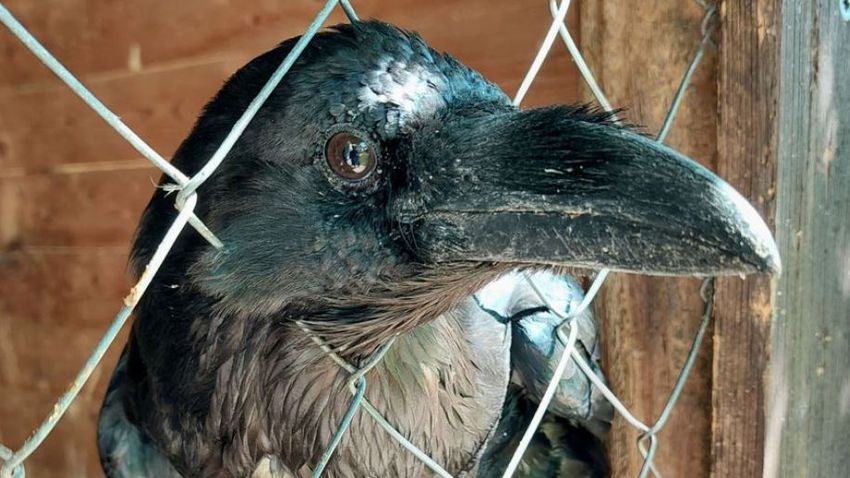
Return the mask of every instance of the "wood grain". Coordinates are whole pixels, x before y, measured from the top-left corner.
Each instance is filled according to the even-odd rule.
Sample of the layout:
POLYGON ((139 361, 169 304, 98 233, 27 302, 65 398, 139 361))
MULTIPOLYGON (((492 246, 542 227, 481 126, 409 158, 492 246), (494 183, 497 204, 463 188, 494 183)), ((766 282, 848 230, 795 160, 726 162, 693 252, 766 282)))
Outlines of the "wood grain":
MULTIPOLYGON (((4 252, 0 257, 0 291, 0 316, 3 324, 14 324, 18 341, 22 344, 28 339, 24 330, 31 324, 38 324, 48 328, 52 326, 103 327, 117 311, 122 299, 127 293, 129 286, 127 267, 127 245, 113 248, 81 247, 59 248, 27 248, 4 252)), ((26 368, 26 361, 18 365, 26 368)))
POLYGON ((30 175, 18 178, 0 179, 0 192, 7 198, 6 213, 16 225, 16 230, 8 239, 11 243, 31 247, 126 247, 135 229, 139 213, 154 191, 154 184, 159 178, 159 172, 143 162, 138 162, 140 169, 109 171, 98 171, 81 174, 47 175, 30 175))
MULTIPOLYGON (((201 59, 237 57, 244 61, 272 47, 284 39, 299 35, 313 18, 323 2, 312 0, 281 2, 267 0, 218 1, 188 0, 173 3, 150 0, 127 2, 73 0, 11 0, 4 3, 20 21, 75 73, 84 77, 113 76, 131 72, 131 49, 138 48, 143 68, 185 62, 189 59, 201 59)), ((464 1, 440 0, 425 2, 386 0, 362 0, 354 3, 361 17, 379 19, 421 32, 435 47, 445 49, 462 58, 478 58, 471 62, 473 67, 479 68, 491 61, 524 68, 535 53, 534 46, 543 38, 548 22, 548 9, 543 1, 533 7, 525 2, 473 0, 464 1)), ((57 84, 50 74, 4 30, 0 30, 0 60, 11 67, 0 70, 0 87, 7 86, 13 90, 57 84)), ((342 23, 345 17, 337 9, 328 24, 342 23)), ((562 52, 555 55, 564 66, 568 66, 566 53, 562 52)))
MULTIPOLYGON (((718 173, 752 202, 770 226, 774 222, 776 179, 776 112, 779 3, 774 0, 740 1, 730 0, 722 3, 719 67, 718 173)), ((727 278, 718 281, 716 293, 712 406, 712 477, 761 476, 763 467, 765 382, 768 360, 772 294, 770 279, 764 277, 751 277, 747 279, 727 278)))
POLYGON ((15 233, 9 238, 13 243, 29 247, 70 247, 74 246, 95 247, 126 247, 133 235, 138 219, 139 212, 153 193, 155 181, 159 180, 159 172, 143 163, 138 163, 143 169, 93 172, 60 176, 46 175, 33 175, 10 179, 0 179, 0 190, 13 204, 8 205, 6 214, 13 215, 17 225, 15 233))
MULTIPOLYGON (((658 131, 678 84, 701 37, 700 24, 703 12, 695 3, 670 0, 655 2, 634 2, 623 0, 595 0, 582 3, 582 45, 592 69, 615 107, 626 107, 625 120, 644 125, 650 133, 658 131)), ((699 281, 694 279, 655 278, 616 274, 609 279, 596 303, 603 325, 606 371, 614 390, 636 415, 647 423, 653 422, 664 406, 697 328, 703 305, 698 293, 699 281)), ((704 345, 675 411, 659 438, 660 447, 655 462, 663 476, 705 477, 709 472, 710 429, 711 347, 710 343, 704 345)), ((710 50, 693 80, 667 142, 710 168, 715 166, 716 88, 714 70, 716 58, 710 50)), ((614 476, 637 476, 643 461, 634 443, 639 433, 618 417, 609 442, 609 451, 613 460, 614 476)))
POLYGON ((771 371, 767 397, 768 401, 765 452, 765 477, 825 477, 846 476, 850 467, 850 284, 850 108, 850 24, 840 19, 835 1, 798 2, 782 1, 782 17, 778 107, 779 126, 777 159, 778 167, 777 234, 785 271, 779 281, 773 330, 771 371))
MULTIPOLYGON (((0 157, 0 176, 12 177, 33 174, 60 174, 74 165, 122 161, 139 157, 138 153, 86 105, 65 87, 21 91, 14 94, 0 95, 0 140, 4 145, 0 157)), ((174 68, 147 70, 133 74, 87 82, 91 90, 140 136, 162 155, 169 157, 186 134, 203 106, 232 72, 240 66, 240 62, 230 59, 186 65, 174 68)))
MULTIPOLYGON (((65 390, 76 374, 80 366, 80 352, 93 349, 103 334, 102 326, 88 327, 78 324, 55 321, 51 323, 20 322, 15 325, 14 334, 5 335, 9 330, 3 331, 4 357, 10 359, 0 366, 0 387, 7 390, 38 392, 46 398, 59 396, 65 390), (11 367, 17 363, 17 368, 11 367)), ((101 399, 111 373, 107 368, 99 368, 93 375, 83 393, 96 401, 101 399)), ((120 345, 111 350, 107 358, 111 361, 117 360, 122 348, 120 345)), ((41 409, 45 413, 49 413, 51 406, 41 409)), ((126 335, 122 335, 121 339, 126 341, 126 335)), ((3 419, 4 429, 7 421, 3 419)), ((116 313, 118 308, 113 305, 116 313)), ((8 432, 14 431, 10 427, 8 432)))

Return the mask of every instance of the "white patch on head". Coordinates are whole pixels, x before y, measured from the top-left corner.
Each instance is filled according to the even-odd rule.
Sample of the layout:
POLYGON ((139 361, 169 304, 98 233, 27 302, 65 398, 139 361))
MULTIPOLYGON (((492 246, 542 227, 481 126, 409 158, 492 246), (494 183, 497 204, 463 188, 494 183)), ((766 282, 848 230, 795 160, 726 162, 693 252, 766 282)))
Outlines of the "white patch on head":
POLYGON ((387 120, 398 122, 396 126, 403 126, 418 118, 426 118, 434 114, 443 104, 443 100, 438 90, 444 83, 443 78, 434 74, 420 65, 409 65, 400 61, 389 59, 383 59, 378 65, 378 69, 374 70, 368 74, 366 84, 360 91, 358 97, 360 101, 359 109, 364 111, 381 105, 394 113, 387 120))

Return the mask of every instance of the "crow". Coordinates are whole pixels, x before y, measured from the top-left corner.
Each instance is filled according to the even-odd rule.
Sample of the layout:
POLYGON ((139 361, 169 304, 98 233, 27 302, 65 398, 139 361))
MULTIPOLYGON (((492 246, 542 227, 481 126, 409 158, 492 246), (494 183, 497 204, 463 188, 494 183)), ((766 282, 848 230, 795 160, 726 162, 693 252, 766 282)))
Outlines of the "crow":
MULTIPOLYGON (((498 476, 503 470, 551 376, 564 344, 554 336, 563 315, 576 308, 584 293, 569 271, 603 268, 658 275, 720 275, 778 271, 779 257, 770 231, 751 205, 723 180, 683 155, 615 122, 612 115, 587 106, 555 106, 520 111, 496 85, 448 55, 429 48, 420 36, 377 21, 361 21, 317 34, 241 136, 218 170, 201 186, 196 213, 226 245, 217 250, 191 229, 184 230, 137 308, 130 336, 110 382, 98 423, 98 445, 103 468, 108 477, 182 477, 311 476, 350 403, 349 374, 315 340, 319 340, 356 367, 362 366, 387 342, 395 340, 366 376, 366 398, 396 430, 454 476, 498 476), (533 279, 548 301, 543 301, 525 278, 533 279)), ((521 476, 607 476, 602 444, 613 410, 583 374, 571 364, 519 470, 521 476)), ((199 170, 296 42, 291 38, 238 70, 208 104, 172 162, 189 176, 199 170)), ((433 472, 360 409, 323 472, 331 477, 429 477, 433 472)), ((130 260, 139 276, 176 214, 165 176, 141 217, 130 260)), ((598 323, 590 311, 573 320, 579 331, 576 347, 599 375, 598 323)))

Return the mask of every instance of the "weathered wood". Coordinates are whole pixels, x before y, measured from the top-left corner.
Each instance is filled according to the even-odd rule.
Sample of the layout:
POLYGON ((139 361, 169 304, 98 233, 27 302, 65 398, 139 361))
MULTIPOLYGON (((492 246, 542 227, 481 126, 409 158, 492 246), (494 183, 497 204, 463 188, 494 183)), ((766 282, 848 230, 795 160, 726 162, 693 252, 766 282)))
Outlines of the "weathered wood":
MULTIPOLYGON (((776 182, 776 111, 779 3, 775 0, 727 0, 721 4, 721 27, 718 77, 719 81, 718 173, 750 200, 771 226, 774 218, 776 182)), ((718 280, 716 293, 712 406, 712 477, 758 476, 762 474, 764 446, 764 392, 771 313, 771 283, 767 277, 751 277, 745 280, 729 278, 718 280)))
POLYGON ((847 476, 850 465, 850 285, 850 87, 850 23, 840 20, 837 0, 805 2, 786 0, 782 2, 780 73, 778 103, 779 133, 777 157, 778 171, 777 232, 784 271, 779 281, 773 330, 771 370, 768 396, 765 477, 826 477, 847 476))
MULTIPOLYGON (((27 0, 12 0, 5 3, 24 25, 74 72, 80 75, 110 75, 135 69, 132 64, 150 66, 173 62, 182 63, 188 58, 243 55, 262 45, 269 47, 286 37, 297 35, 318 7, 317 2, 304 1, 279 3, 260 0, 249 0, 237 2, 209 2, 194 0, 171 3, 152 0, 133 2, 62 0, 46 2, 27 0)), ((57 84, 51 74, 24 48, 2 49, 2 63, 5 67, 0 72, 0 84, 15 89, 57 84)), ((0 29, 0 43, 11 44, 15 41, 5 29, 0 29)))
MULTIPOLYGON (((635 2, 623 0, 595 0, 583 2, 581 13, 582 46, 594 73, 614 105, 628 108, 624 115, 627 121, 647 125, 649 132, 658 131, 677 86, 701 37, 700 24, 703 12, 695 3, 670 0, 655 2, 635 2)), ((603 322, 606 370, 614 390, 638 417, 647 422, 654 422, 664 405, 688 350, 704 307, 698 293, 699 280, 690 279, 652 278, 617 274, 610 278, 596 304, 603 322)), ((656 462, 663 476, 705 477, 709 469, 710 393, 711 341, 704 345, 681 398, 668 424, 659 436, 660 445, 656 462)), ((714 73, 715 54, 708 50, 689 90, 668 140, 670 144, 711 168, 715 159, 716 89, 714 73)), ((634 444, 638 433, 623 420, 617 419, 609 443, 609 451, 613 460, 614 476, 636 476, 643 462, 634 444)))

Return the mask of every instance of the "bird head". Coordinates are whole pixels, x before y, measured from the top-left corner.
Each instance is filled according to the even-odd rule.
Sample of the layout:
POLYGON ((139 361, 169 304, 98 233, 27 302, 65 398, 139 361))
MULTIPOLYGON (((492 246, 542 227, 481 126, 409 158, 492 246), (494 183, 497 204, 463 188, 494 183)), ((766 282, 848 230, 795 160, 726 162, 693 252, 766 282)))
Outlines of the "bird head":
MULTIPOLYGON (((380 22, 359 22, 316 35, 213 175, 201 188, 198 214, 226 246, 216 251, 192 231, 186 231, 165 266, 164 276, 181 274, 229 311, 246 314, 271 312, 319 296, 339 310, 382 304, 385 316, 407 307, 420 315, 451 306, 458 289, 467 294, 510 267, 580 267, 662 275, 715 275, 778 271, 779 257, 770 231, 755 209, 721 178, 681 154, 613 121, 612 116, 587 107, 558 106, 520 111, 499 88, 453 58, 430 49, 420 37, 380 22)), ((295 43, 291 39, 240 69, 209 104, 173 160, 187 175, 198 171, 295 43)), ((139 269, 146 263, 168 224, 161 217, 173 217, 173 199, 158 191, 142 221, 134 252, 139 269)))

